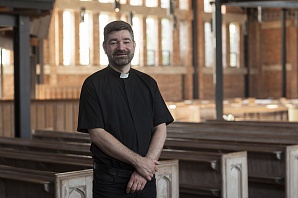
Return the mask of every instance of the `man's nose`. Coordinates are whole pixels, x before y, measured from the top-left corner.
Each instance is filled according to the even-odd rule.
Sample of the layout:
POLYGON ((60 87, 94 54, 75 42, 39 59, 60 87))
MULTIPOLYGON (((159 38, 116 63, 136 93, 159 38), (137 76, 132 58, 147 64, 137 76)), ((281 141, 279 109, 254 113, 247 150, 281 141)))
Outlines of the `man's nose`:
POLYGON ((125 46, 123 42, 118 42, 118 44, 117 49, 121 50, 125 48, 125 46))

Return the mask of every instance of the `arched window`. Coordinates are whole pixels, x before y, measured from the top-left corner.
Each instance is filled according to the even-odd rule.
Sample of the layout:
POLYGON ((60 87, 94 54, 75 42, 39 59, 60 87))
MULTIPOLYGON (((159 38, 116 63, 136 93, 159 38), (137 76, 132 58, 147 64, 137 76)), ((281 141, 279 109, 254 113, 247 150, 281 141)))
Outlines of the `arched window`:
MULTIPOLYGON (((205 50, 205 66, 208 67, 212 67, 214 66, 215 46, 214 47, 215 39, 212 30, 212 26, 210 22, 205 22, 204 25, 204 36, 205 46, 204 44, 205 50)), ((227 43, 225 42, 228 42, 226 36, 226 26, 224 25, 222 25, 222 61, 223 67, 226 67, 227 65, 227 57, 226 59, 227 51, 227 43)))
POLYGON ((209 22, 205 22, 204 25, 204 30, 205 52, 205 66, 208 67, 212 67, 213 63, 213 53, 214 55, 213 48, 213 41, 212 30, 211 23, 209 22))
POLYGON ((179 9, 184 10, 189 10, 189 1, 187 0, 179 0, 179 9))
POLYGON ((90 57, 91 35, 92 34, 91 30, 92 30, 91 26, 90 17, 88 13, 85 13, 84 16, 84 21, 81 21, 80 25, 79 26, 79 31, 80 53, 80 64, 83 65, 89 65, 90 63, 90 57))
POLYGON ((146 0, 146 6, 149 7, 157 7, 158 5, 158 4, 157 0, 146 0))
POLYGON ((212 5, 211 4, 212 0, 204 0, 204 12, 209 13, 213 12, 212 11, 212 5))
POLYGON ((74 20, 73 13, 69 11, 64 11, 63 14, 63 65, 68 66, 73 64, 74 58, 74 44, 73 46, 74 40, 74 20))
POLYGON ((140 19, 137 17, 133 17, 133 21, 132 19, 133 24, 132 26, 134 33, 134 39, 136 43, 136 45, 134 57, 131 63, 133 64, 131 65, 140 65, 140 45, 141 41, 140 32, 141 32, 140 19))
POLYGON ((104 3, 113 3, 115 1, 113 0, 98 0, 99 2, 104 3))
POLYGON ((169 19, 164 18, 164 19, 161 20, 162 34, 161 42, 162 50, 162 65, 170 65, 170 57, 172 49, 172 27, 171 27, 169 19))
POLYGON ((230 37, 229 35, 230 43, 230 65, 231 67, 235 67, 239 66, 239 57, 240 49, 239 45, 240 41, 239 34, 240 34, 239 25, 236 23, 230 23, 229 26, 229 31, 230 37))
POLYGON ((6 65, 10 65, 12 64, 10 59, 11 55, 11 51, 4 48, 0 48, 1 52, 0 50, 0 64, 4 66, 6 65))
POLYGON ((137 6, 141 6, 142 4, 142 0, 130 0, 130 5, 137 6))
POLYGON ((100 65, 106 65, 104 66, 108 65, 108 59, 105 53, 103 47, 102 49, 102 44, 104 40, 104 34, 103 36, 104 28, 108 23, 112 21, 111 17, 107 14, 103 14, 103 13, 99 15, 99 32, 101 33, 100 38, 100 43, 99 41, 100 45, 99 44, 100 52, 100 65))
POLYGON ((157 24, 156 24, 154 19, 150 17, 149 16, 146 20, 146 28, 147 46, 147 64, 148 66, 152 66, 155 65, 156 48, 158 40, 157 33, 157 24))
POLYGON ((169 1, 171 0, 161 0, 161 8, 169 8, 169 1))

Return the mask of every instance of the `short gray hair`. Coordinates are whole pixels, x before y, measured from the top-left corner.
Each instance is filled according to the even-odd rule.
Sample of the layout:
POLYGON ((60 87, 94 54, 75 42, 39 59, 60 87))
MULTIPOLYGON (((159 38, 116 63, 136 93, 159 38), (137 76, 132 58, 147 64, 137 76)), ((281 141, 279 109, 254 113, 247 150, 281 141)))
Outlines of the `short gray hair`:
POLYGON ((131 35, 133 42, 134 40, 134 35, 131 25, 129 23, 119 20, 117 21, 113 21, 107 24, 104 29, 104 42, 106 41, 108 36, 111 32, 124 30, 128 30, 131 35))

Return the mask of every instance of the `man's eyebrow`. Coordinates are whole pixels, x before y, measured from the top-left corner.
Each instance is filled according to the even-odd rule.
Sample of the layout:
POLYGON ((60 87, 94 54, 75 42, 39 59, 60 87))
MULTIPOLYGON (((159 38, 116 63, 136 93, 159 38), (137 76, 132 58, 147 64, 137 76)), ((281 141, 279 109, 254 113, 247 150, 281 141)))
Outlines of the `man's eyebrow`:
POLYGON ((113 38, 112 38, 108 41, 117 41, 119 39, 113 38))
MULTIPOLYGON (((112 38, 107 42, 112 42, 117 41, 118 43, 118 39, 116 38, 112 38)), ((132 41, 132 39, 127 37, 128 38, 123 38, 122 40, 128 41, 132 41)))
POLYGON ((122 39, 124 40, 133 40, 131 38, 127 37, 127 38, 122 39))

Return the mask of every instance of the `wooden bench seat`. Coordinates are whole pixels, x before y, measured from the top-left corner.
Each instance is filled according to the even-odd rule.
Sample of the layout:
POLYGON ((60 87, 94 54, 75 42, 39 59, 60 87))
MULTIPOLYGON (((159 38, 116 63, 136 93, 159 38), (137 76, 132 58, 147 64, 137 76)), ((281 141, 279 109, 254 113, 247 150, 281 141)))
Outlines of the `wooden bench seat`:
MULTIPOLYGON (((57 172, 44 171, 29 169, 21 168, 13 166, 0 165, 0 170, 2 179, 3 178, 20 180, 24 181, 23 180, 36 183, 48 185, 49 183, 54 182, 54 179, 51 177, 57 172), (14 174, 14 177, 11 176, 11 174, 14 174), (26 176, 31 175, 33 176, 28 177, 26 176), (14 173, 17 172, 17 174, 14 173)), ((48 192, 50 188, 46 187, 45 188, 48 192)))
MULTIPOLYGON (((223 152, 231 152, 244 151, 249 150, 249 158, 248 162, 250 167, 255 167, 255 160, 251 160, 259 157, 261 152, 263 156, 271 156, 279 162, 274 167, 280 166, 284 171, 286 167, 282 167, 282 165, 284 161, 280 162, 280 160, 285 153, 285 147, 280 145, 273 144, 273 145, 260 144, 258 141, 254 143, 248 142, 250 143, 243 143, 245 142, 238 143, 239 140, 232 142, 228 138, 224 144, 222 140, 212 139, 212 144, 208 138, 201 140, 194 140, 193 135, 190 135, 190 138, 184 139, 186 138, 167 138, 165 144, 165 148, 171 148, 192 150, 205 149, 202 151, 223 152), (255 151, 256 155, 252 154, 255 151)), ((285 179, 285 172, 277 174, 273 178, 272 174, 260 175, 258 181, 260 182, 263 180, 265 184, 270 180, 273 184, 276 178, 280 178, 285 179)), ((214 161, 214 159, 210 159, 210 155, 209 157, 204 156, 205 163, 209 163, 209 167, 214 167, 218 166, 218 161, 214 161)), ((252 174, 259 170, 255 168, 248 171, 252 174)), ((267 161, 267 166, 271 167, 270 166, 271 161, 267 161)), ((265 164, 257 162, 258 166, 262 166, 265 164)), ((60 134, 55 133, 55 137, 60 134)), ((249 180, 252 182, 257 180, 249 180)), ((168 136, 171 136, 170 131, 168 136)), ((88 135, 87 133, 83 135, 88 135)), ((234 135, 234 132, 231 134, 234 135)))
POLYGON ((160 158, 163 159, 179 159, 179 167, 180 195, 181 197, 188 196, 194 196, 196 195, 200 197, 210 195, 220 197, 248 197, 247 163, 246 152, 220 153, 191 151, 187 150, 171 149, 163 149, 160 158))
POLYGON ((0 198, 7 198, 17 197, 28 198, 58 198, 75 197, 79 195, 88 198, 92 198, 91 188, 90 186, 92 183, 92 170, 72 171, 64 173, 60 173, 48 171, 25 168, 21 168, 13 165, 0 165, 0 198), (79 193, 76 192, 76 189, 81 191, 79 193))
MULTIPOLYGON (((255 193, 254 187, 254 183, 271 184, 271 186, 267 185, 267 190, 266 188, 262 189, 263 191, 272 192, 271 198, 276 197, 284 196, 285 192, 285 187, 279 191, 274 190, 273 193, 271 189, 275 186, 285 185, 286 173, 286 167, 287 155, 286 157, 287 148, 286 146, 272 145, 271 146, 267 145, 263 147, 261 144, 258 145, 254 143, 251 145, 248 143, 237 143, 233 142, 227 143, 227 142, 200 140, 167 138, 165 144, 165 148, 172 149, 181 149, 194 151, 207 152, 217 152, 222 153, 235 152, 244 150, 247 151, 248 169, 249 194, 256 198, 258 197, 259 191, 255 193)), ((293 172, 296 168, 294 167, 293 172)))
POLYGON ((287 144, 287 145, 291 144, 293 145, 298 143, 298 135, 293 136, 279 135, 271 135, 259 133, 246 133, 234 131, 228 132, 223 132, 215 130, 204 131, 192 129, 193 130, 185 130, 169 128, 168 131, 168 137, 183 138, 196 139, 217 140, 226 141, 233 142, 231 141, 238 142, 250 142, 266 144, 268 143, 271 144, 287 144))
MULTIPOLYGON (((53 142, 55 141, 37 140, 23 140, 18 138, 0 138, 0 146, 2 142, 2 148, 0 151, 0 164, 2 164, 29 169, 46 170, 57 172, 63 176, 74 172, 79 169, 79 173, 85 171, 90 181, 88 188, 83 188, 91 193, 93 175, 92 174, 93 161, 89 150, 90 144, 88 142, 88 147, 83 143, 53 142), (70 149, 69 153, 63 145, 68 145, 70 149), (58 150, 62 147, 63 154, 58 150), (84 146, 79 146, 76 144, 83 144, 84 146), (41 144, 34 144, 38 141, 41 144), (38 146, 42 148, 40 150, 38 146), (3 139, 6 141, 1 141, 3 139)), ((157 192, 163 196, 178 198, 179 194, 178 169, 178 160, 168 160, 166 161, 162 161, 158 166, 159 170, 156 174, 157 182, 157 192)), ((60 182, 62 191, 61 189, 58 194, 64 193, 66 196, 64 184, 60 182)), ((75 184, 81 186, 80 182, 76 182, 75 184)), ((1 171, 0 173, 0 179, 1 177, 1 171)))
POLYGON ((50 198, 54 197, 55 191, 54 193, 55 176, 55 172, 41 171, 37 170, 20 168, 11 166, 0 165, 0 181, 1 179, 0 186, 0 197, 4 198, 15 197, 29 197, 36 198, 41 197, 50 198), (16 189, 16 185, 19 187, 16 189))
POLYGON ((221 194, 222 194, 221 189, 217 188, 204 187, 200 187, 193 185, 187 184, 181 184, 180 187, 181 194, 185 195, 184 196, 180 198, 189 197, 194 197, 192 198, 199 197, 222 197, 221 194))
MULTIPOLYGON (((212 154, 208 153, 198 152, 194 155, 192 154, 188 154, 184 152, 175 151, 163 150, 161 160, 163 161, 173 159, 184 159, 184 161, 191 164, 194 160, 198 164, 202 164, 202 167, 208 167, 208 171, 211 172, 209 178, 212 178, 212 174, 215 172, 220 175, 220 165, 222 154, 216 153, 212 154), (186 157, 189 157, 187 161, 186 157)), ((53 141, 48 141, 45 139, 41 140, 37 140, 33 139, 34 140, 27 140, 21 143, 17 139, 17 149, 21 148, 25 149, 24 150, 21 155, 29 155, 25 153, 36 154, 32 150, 28 150, 28 147, 38 149, 39 144, 35 144, 36 141, 42 142, 45 144, 40 145, 42 149, 46 149, 47 145, 50 148, 48 152, 50 153, 54 152, 58 152, 56 156, 58 157, 66 155, 64 153, 60 153, 58 148, 68 142, 67 141, 63 142, 56 141, 54 150, 52 145, 53 141), (33 142, 34 147, 29 142, 33 142)), ((89 151, 89 147, 71 148, 72 145, 81 144, 86 144, 77 142, 73 144, 69 144, 71 152, 76 152, 75 148, 79 150, 85 149, 89 151)), ((0 138, 0 145, 9 145, 9 141, 12 145, 14 140, 3 141, 2 142, 0 138)), ((223 178, 219 176, 218 182, 223 181, 223 178)), ((10 145, 8 149, 13 150, 14 146, 10 145)), ((215 187, 210 186, 210 189, 213 189, 215 187)), ((202 191, 202 194, 205 194, 207 192, 202 191)), ((214 181, 212 181, 212 184, 217 183, 214 181)), ((192 153, 190 150, 186 152, 192 153)), ((198 188, 202 186, 197 185, 198 188)), ((246 178, 246 184, 247 182, 247 176, 246 178)), ((223 188, 220 185, 219 188, 223 188)), ((71 154, 70 158, 73 156, 71 154)), ((0 156, 1 158, 1 151, 0 156)), ((52 159, 49 160, 52 161, 52 159)), ((89 144, 91 143, 86 143, 89 144)), ((246 160, 246 155, 245 158, 246 160)), ((202 185, 205 186, 207 185, 202 185)), ((247 191, 247 186, 246 189, 247 191)))
MULTIPOLYGON (((224 127, 227 123, 229 125, 246 126, 250 126, 254 127, 256 126, 266 128, 273 128, 271 127, 277 128, 290 129, 294 130, 298 130, 298 122, 292 122, 274 121, 255 121, 251 120, 241 121, 235 121, 217 120, 206 120, 202 123, 206 123, 214 125, 224 125, 224 127)), ((185 122, 181 122, 181 124, 187 123, 185 122)), ((179 124, 178 122, 175 123, 179 124)))
MULTIPOLYGON (((276 181, 280 181, 292 178, 286 178, 286 172, 285 160, 286 160, 285 156, 289 156, 284 145, 294 144, 297 142, 295 139, 286 137, 284 135, 280 136, 275 136, 268 138, 268 135, 262 133, 256 130, 255 133, 243 133, 238 134, 237 129, 236 131, 226 132, 225 131, 223 135, 208 129, 209 131, 205 131, 199 134, 194 134, 193 130, 200 129, 196 123, 192 124, 191 122, 192 128, 187 125, 180 126, 183 130, 178 132, 173 136, 173 131, 171 125, 167 128, 169 129, 168 137, 175 137, 175 139, 183 138, 188 140, 195 139, 199 140, 202 142, 197 142, 192 145, 189 142, 185 144, 188 148, 193 146, 197 143, 197 147, 208 147, 204 149, 212 149, 210 150, 218 149, 218 151, 226 150, 227 151, 231 151, 248 150, 248 161, 249 167, 256 167, 257 166, 252 166, 253 162, 251 159, 256 158, 267 156, 264 160, 265 162, 260 165, 261 166, 267 167, 267 174, 260 173, 259 177, 257 179, 251 175, 249 178, 249 182, 257 182, 255 181, 271 184, 277 184, 276 181), (202 141, 209 141, 210 139, 213 141, 218 141, 222 143, 214 145, 203 144, 202 141), (281 170, 276 174, 270 176, 269 172, 273 172, 272 167, 279 167, 278 170, 281 170), (274 166, 270 165, 270 157, 276 160, 274 166), (220 144, 226 146, 220 148, 220 144), (283 140, 283 144, 281 143, 283 140)), ((257 170, 257 168, 251 169, 249 168, 249 173, 254 174, 257 170)), ((176 141, 172 145, 177 145, 180 143, 176 141)), ((181 129, 178 128, 180 127, 174 126, 177 127, 176 131, 181 129)), ((185 149, 185 147, 180 147, 180 149, 185 149)), ((267 188, 272 188, 272 186, 267 186, 267 188)), ((167 143, 169 138, 167 138, 166 145, 167 143)), ((205 125, 206 129, 208 127, 205 125)))
POLYGON ((88 133, 72 132, 59 131, 45 130, 33 130, 32 134, 32 138, 35 139, 41 139, 59 141, 75 142, 90 143, 91 141, 88 133))
POLYGON ((90 169, 94 166, 92 165, 93 161, 91 156, 82 156, 66 154, 58 153, 53 153, 36 151, 20 150, 2 148, 0 151, 0 164, 6 165, 10 165, 19 167, 39 170, 43 170, 57 172, 66 172, 79 170, 90 169))
POLYGON ((207 149, 212 150, 216 149, 220 152, 224 152, 237 151, 237 147, 241 150, 246 150, 248 158, 249 194, 256 194, 260 197, 264 196, 264 192, 271 193, 270 197, 295 197, 298 193, 297 189, 295 186, 298 180, 296 175, 298 166, 297 162, 293 160, 298 152, 298 140, 297 136, 294 132, 281 135, 283 133, 277 133, 278 129, 272 129, 272 134, 270 135, 271 128, 266 129, 267 132, 263 133, 264 130, 254 127, 243 126, 238 128, 237 130, 232 130, 228 127, 225 128, 223 125, 211 126, 205 125, 201 127, 202 125, 195 123, 189 123, 190 127, 186 124, 180 124, 180 126, 169 127, 167 140, 165 144, 166 146, 168 143, 168 148, 174 148, 175 146, 178 148, 197 150, 207 149), (216 144, 208 145, 204 145, 204 141, 221 141, 223 145, 216 144), (260 186, 264 187, 271 190, 261 190, 260 186), (184 139, 185 143, 178 140, 180 139, 184 139), (254 132, 247 132, 248 130, 254 130, 254 132), (176 140, 172 142, 170 140, 171 138, 176 140), (257 185, 254 183, 261 183, 257 185))
POLYGON ((293 128, 279 127, 266 127, 254 125, 245 127, 246 126, 241 125, 225 123, 219 123, 215 124, 206 122, 207 123, 176 123, 168 127, 169 130, 175 130, 181 128, 185 131, 189 131, 198 130, 198 128, 201 132, 205 131, 206 132, 210 131, 212 132, 216 130, 218 132, 222 132, 222 133, 226 132, 228 133, 235 132, 243 134, 256 134, 269 135, 288 136, 292 136, 296 138, 298 137, 298 130, 294 130, 293 128))
MULTIPOLYGON (((204 123, 193 123, 179 122, 175 122, 168 126, 169 135, 171 131, 177 132, 177 128, 178 129, 182 127, 184 133, 198 129, 203 132, 203 131, 207 132, 214 132, 216 129, 216 133, 221 132, 226 132, 226 135, 233 135, 234 132, 246 134, 249 141, 256 141, 261 142, 265 139, 266 141, 272 141, 268 143, 291 144, 298 144, 298 130, 297 132, 291 129, 270 127, 260 127, 256 128, 257 126, 246 127, 242 127, 235 124, 234 128, 231 127, 228 121, 227 125, 221 126, 216 126, 216 124, 212 125, 204 123), (270 140, 267 135, 273 135, 277 138, 272 137, 270 140), (258 138, 254 138, 254 134, 259 134, 258 138), (291 136, 294 138, 287 138, 291 136), (260 141, 257 140, 260 139, 260 141)), ((35 130, 32 135, 32 139, 39 139, 44 138, 48 140, 60 141, 75 142, 83 142, 87 143, 90 142, 90 138, 88 134, 75 132, 69 132, 42 130, 35 130)), ((211 136, 214 133, 210 133, 211 136)), ((240 140, 244 138, 242 137, 240 140)))
POLYGON ((74 154, 81 155, 91 156, 90 147, 90 143, 70 142, 58 142, 52 139, 48 140, 44 139, 43 141, 36 139, 13 138, 6 138, 2 137, 4 138, 0 138, 0 147, 7 148, 26 150, 33 150, 53 152, 62 153, 74 154))
POLYGON ((169 137, 168 139, 167 137, 165 144, 164 143, 164 148, 178 148, 196 150, 200 149, 211 150, 218 150, 218 152, 225 151, 242 151, 242 150, 251 152, 264 153, 270 153, 276 155, 276 158, 279 159, 281 158, 281 154, 285 151, 285 146, 272 144, 264 144, 244 142, 245 143, 231 142, 225 142, 218 140, 207 140, 184 138, 177 138, 169 137))
POLYGON ((269 176, 263 177, 259 175, 257 175, 251 176, 253 175, 249 176, 248 181, 249 179, 249 182, 257 183, 261 183, 272 184, 284 186, 285 184, 285 178, 283 177, 267 177, 269 176))

